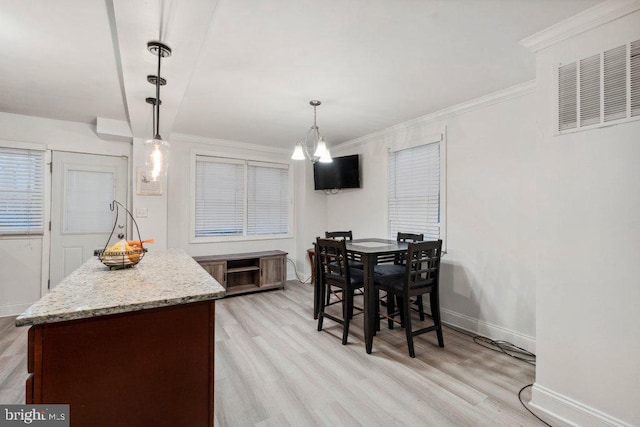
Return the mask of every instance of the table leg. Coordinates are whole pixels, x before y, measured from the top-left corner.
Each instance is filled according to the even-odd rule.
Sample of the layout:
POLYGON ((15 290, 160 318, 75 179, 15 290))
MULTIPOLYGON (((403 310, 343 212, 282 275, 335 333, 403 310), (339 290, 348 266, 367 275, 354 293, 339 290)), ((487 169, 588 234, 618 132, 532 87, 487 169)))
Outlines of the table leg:
POLYGON ((373 337, 375 329, 376 305, 376 293, 374 287, 374 266, 376 257, 368 254, 363 254, 362 259, 364 270, 363 278, 364 282, 364 296, 365 300, 364 321, 364 331, 366 350, 367 354, 371 354, 372 350, 373 337))
POLYGON ((311 267, 311 279, 310 279, 312 284, 315 283, 315 270, 316 272, 315 265, 315 249, 312 248, 307 250, 309 262, 311 267))
POLYGON ((312 273, 314 277, 314 282, 313 280, 314 288, 314 319, 318 319, 319 312, 321 300, 323 297, 323 293, 321 287, 320 273, 319 262, 319 256, 317 256, 316 245, 314 242, 314 259, 312 273))

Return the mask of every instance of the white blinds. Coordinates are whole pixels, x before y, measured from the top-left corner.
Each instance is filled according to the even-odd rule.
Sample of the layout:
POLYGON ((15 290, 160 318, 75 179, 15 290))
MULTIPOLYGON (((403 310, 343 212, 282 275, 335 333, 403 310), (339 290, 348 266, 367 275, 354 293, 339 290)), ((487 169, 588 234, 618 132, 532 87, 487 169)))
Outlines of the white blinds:
POLYGON ((440 141, 407 149, 389 153, 388 172, 388 195, 389 237, 395 240, 398 232, 413 233, 424 233, 426 240, 436 240, 441 238, 440 233, 440 141))
POLYGON ((289 210, 288 181, 288 169, 287 165, 252 162, 248 162, 247 203, 247 231, 248 235, 269 234, 287 234, 289 221, 288 214, 289 210))
POLYGON ((194 237, 211 237, 288 234, 290 214, 289 174, 288 165, 197 155, 195 163, 195 211, 194 218, 195 230, 194 237))
POLYGON ((243 235, 244 187, 244 162, 203 156, 196 156, 195 179, 195 237, 239 235, 243 235))
POLYGON ((7 234, 43 234, 44 208, 44 151, 8 148, 0 147, 0 235, 7 234))

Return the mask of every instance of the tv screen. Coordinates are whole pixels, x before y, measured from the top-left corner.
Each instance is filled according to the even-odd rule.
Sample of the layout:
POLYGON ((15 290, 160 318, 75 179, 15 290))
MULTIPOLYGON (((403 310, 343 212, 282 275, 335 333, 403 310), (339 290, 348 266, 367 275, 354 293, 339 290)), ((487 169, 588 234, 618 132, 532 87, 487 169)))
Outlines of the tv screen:
POLYGON ((361 188, 360 181, 359 154, 340 157, 334 157, 332 163, 322 163, 318 162, 314 163, 314 178, 315 190, 329 190, 336 189, 361 188))

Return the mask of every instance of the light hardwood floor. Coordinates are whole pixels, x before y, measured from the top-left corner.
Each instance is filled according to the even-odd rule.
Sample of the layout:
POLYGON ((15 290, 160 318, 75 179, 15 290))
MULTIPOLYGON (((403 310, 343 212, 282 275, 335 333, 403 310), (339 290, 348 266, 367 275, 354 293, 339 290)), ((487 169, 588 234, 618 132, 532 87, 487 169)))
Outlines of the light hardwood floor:
MULTIPOLYGON (((385 322, 375 339, 371 356, 366 353, 363 342, 362 315, 354 318, 348 345, 341 346, 341 326, 325 319, 325 331, 318 332, 312 316, 312 285, 289 281, 285 290, 272 291, 222 299, 216 303, 216 331, 215 426, 421 426, 534 426, 542 425, 521 406, 517 394, 521 387, 534 381, 535 370, 533 366, 481 347, 468 336, 448 328, 444 330, 445 348, 438 348, 435 332, 416 337, 416 359, 408 357, 404 329, 387 330, 385 322)), ((23 403, 26 374, 27 329, 13 327, 14 317, 0 318, 0 403, 23 403)), ((528 401, 530 394, 527 390, 522 396, 528 401)))

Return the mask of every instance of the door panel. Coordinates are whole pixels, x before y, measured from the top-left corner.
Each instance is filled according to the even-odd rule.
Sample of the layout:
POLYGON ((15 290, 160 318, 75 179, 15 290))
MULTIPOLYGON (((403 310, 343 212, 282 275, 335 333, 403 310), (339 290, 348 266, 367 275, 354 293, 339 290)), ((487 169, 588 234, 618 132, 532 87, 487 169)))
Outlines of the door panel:
MULTIPOLYGON (((52 152, 51 239, 50 264, 50 288, 56 286, 59 282, 92 256, 95 249, 103 249, 112 229, 116 214, 110 210, 110 204, 114 199, 127 206, 127 158, 121 157, 63 152, 52 152)), ((123 230, 127 229, 126 216, 120 215, 118 226, 123 230)))

